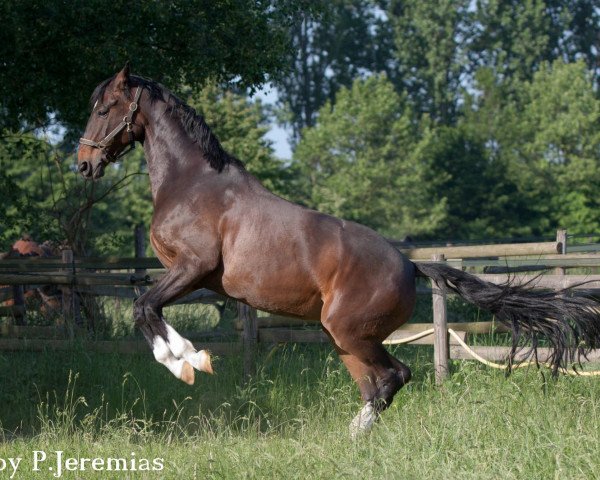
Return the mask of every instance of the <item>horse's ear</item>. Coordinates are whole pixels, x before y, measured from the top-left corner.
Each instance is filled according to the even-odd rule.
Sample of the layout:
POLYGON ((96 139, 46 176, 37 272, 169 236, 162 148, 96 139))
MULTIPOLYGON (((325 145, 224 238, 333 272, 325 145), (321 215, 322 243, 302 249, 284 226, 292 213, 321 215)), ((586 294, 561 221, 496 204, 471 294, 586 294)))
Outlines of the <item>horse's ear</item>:
POLYGON ((127 89, 129 85, 130 77, 130 69, 129 62, 127 62, 121 71, 116 75, 115 80, 115 90, 119 90, 122 91, 127 89))

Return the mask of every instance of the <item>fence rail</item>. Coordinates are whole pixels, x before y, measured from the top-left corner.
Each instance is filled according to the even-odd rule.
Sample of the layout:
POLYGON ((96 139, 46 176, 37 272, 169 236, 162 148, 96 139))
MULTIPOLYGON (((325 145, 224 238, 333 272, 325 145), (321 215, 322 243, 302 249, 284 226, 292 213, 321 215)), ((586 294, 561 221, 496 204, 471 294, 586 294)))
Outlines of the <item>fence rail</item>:
POLYGON ((541 243, 504 244, 492 245, 460 246, 436 247, 399 249, 412 260, 429 260, 435 255, 442 255, 446 258, 498 257, 536 255, 543 255, 560 253, 560 242, 545 242, 541 243))

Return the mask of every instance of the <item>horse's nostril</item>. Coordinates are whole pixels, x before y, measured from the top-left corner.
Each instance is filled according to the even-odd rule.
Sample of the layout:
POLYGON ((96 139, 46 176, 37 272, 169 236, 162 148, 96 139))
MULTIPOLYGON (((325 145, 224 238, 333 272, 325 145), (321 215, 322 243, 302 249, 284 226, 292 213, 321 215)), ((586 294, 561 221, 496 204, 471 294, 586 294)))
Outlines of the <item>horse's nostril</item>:
POLYGON ((79 166, 79 172, 82 174, 87 174, 90 169, 90 163, 86 161, 82 162, 81 162, 79 166))

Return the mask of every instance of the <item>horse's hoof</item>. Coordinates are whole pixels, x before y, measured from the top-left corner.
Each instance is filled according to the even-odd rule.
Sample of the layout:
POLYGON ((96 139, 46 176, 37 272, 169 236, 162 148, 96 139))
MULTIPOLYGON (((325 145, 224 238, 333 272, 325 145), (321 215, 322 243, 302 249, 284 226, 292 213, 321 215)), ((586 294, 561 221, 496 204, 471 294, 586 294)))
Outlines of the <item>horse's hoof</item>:
POLYGON ((186 361, 183 362, 183 363, 181 375, 181 380, 188 384, 188 385, 192 385, 194 384, 195 376, 194 369, 191 364, 186 361))
POLYGON ((212 367, 210 353, 204 350, 199 351, 185 357, 188 362, 195 368, 200 371, 212 374, 214 373, 212 367))
POLYGON ((378 417, 378 415, 371 402, 367 402, 352 421, 349 428, 350 432, 350 436, 353 441, 369 433, 372 429, 378 417))
POLYGON ((214 372, 212 366, 210 352, 202 350, 198 352, 199 361, 199 370, 205 372, 209 374, 213 374, 214 372))

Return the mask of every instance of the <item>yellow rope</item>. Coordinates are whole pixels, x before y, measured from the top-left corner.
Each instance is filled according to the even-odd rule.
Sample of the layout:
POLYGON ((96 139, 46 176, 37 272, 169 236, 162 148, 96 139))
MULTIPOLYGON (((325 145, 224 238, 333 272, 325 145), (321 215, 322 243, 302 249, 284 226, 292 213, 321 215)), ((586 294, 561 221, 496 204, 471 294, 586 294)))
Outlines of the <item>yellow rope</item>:
MULTIPOLYGON (((490 362, 479 355, 468 346, 453 329, 448 329, 448 331, 463 348, 476 360, 490 367, 505 370, 507 369, 507 365, 490 362)), ((600 371, 577 371, 560 368, 559 371, 564 374, 575 376, 596 376, 600 375, 600 371)), ((514 365, 513 368, 521 368, 537 363, 533 361, 529 361, 514 365)), ((549 366, 549 363, 540 363, 543 365, 549 366)))
POLYGON ((429 335, 433 333, 434 329, 432 328, 427 330, 426 330, 406 338, 400 339, 384 340, 383 344, 403 344, 412 342, 429 335))
MULTIPOLYGON (((463 349, 476 360, 492 368, 505 370, 509 367, 504 364, 500 364, 489 361, 480 356, 467 345, 453 329, 448 329, 449 334, 452 335, 463 349)), ((403 344, 410 343, 424 337, 434 333, 434 329, 432 328, 402 339, 386 340, 385 339, 384 344, 403 344)), ((575 376, 600 376, 600 371, 578 371, 561 368, 559 371, 564 374, 575 376)), ((536 364, 536 361, 528 361, 513 365, 512 369, 523 368, 536 364)), ((548 363, 542 362, 541 365, 550 366, 548 363)))

